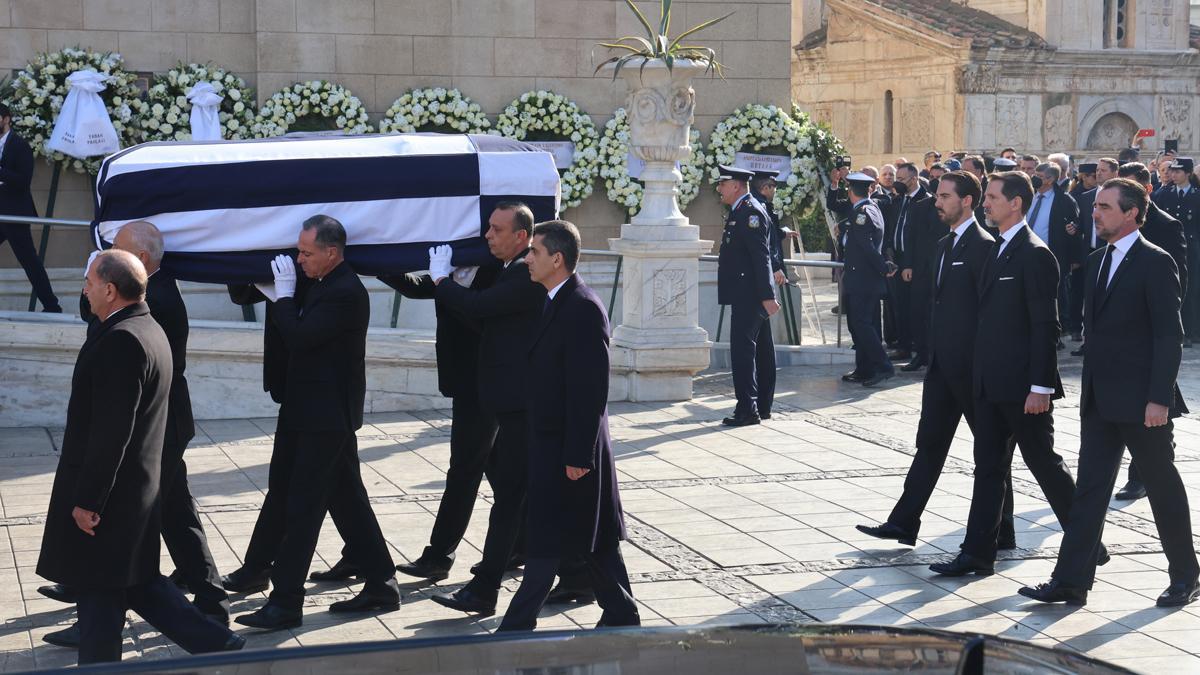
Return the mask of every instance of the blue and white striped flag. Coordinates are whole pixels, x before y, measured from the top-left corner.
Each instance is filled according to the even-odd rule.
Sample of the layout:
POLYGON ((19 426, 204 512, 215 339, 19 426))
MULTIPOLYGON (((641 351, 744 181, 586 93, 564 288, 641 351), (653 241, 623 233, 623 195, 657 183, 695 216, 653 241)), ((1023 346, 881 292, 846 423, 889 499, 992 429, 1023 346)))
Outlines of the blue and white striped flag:
POLYGON ((141 144, 105 158, 96 181, 96 206, 92 229, 97 246, 107 248, 123 225, 134 220, 150 220, 164 233, 164 270, 179 279, 217 283, 261 282, 271 280, 269 261, 277 253, 294 251, 303 220, 322 213, 340 220, 348 233, 347 259, 359 275, 395 274, 427 268, 429 245, 451 243, 455 266, 480 265, 491 258, 483 238, 489 215, 498 201, 518 200, 530 205, 538 221, 557 217, 560 178, 551 155, 525 143, 488 135, 399 134, 357 136, 305 136, 229 142, 173 142, 141 144))

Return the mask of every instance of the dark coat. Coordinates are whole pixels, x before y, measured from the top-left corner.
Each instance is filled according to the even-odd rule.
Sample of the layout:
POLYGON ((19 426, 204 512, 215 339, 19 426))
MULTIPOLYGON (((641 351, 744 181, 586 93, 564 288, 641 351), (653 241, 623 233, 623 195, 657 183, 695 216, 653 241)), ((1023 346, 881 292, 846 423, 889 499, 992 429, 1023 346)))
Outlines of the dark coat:
POLYGON ((120 589, 143 583, 159 574, 161 516, 159 506, 161 461, 171 380, 171 352, 167 338, 144 302, 119 310, 100 324, 81 347, 74 371, 61 454, 52 489, 36 573, 49 580, 85 589, 120 589), (76 506, 101 514, 93 537, 79 530, 71 514, 76 506))
MULTIPOLYGON (((1050 239, 1047 243, 1058 264, 1060 271, 1067 272, 1071 264, 1080 262, 1080 237, 1078 229, 1074 236, 1066 231, 1067 224, 1077 224, 1079 211, 1078 206, 1072 197, 1059 185, 1055 185, 1052 189, 1054 193, 1054 201, 1050 207, 1049 222, 1048 220, 1050 239)), ((1028 223, 1032 232, 1034 224, 1028 223)), ((1036 204, 1037 196, 1035 192, 1034 203, 1036 204)), ((1032 215, 1032 208, 1028 215, 1032 215)))
POLYGON ((546 295, 544 287, 531 281, 528 268, 524 261, 525 251, 504 268, 490 287, 479 290, 466 288, 448 279, 437 285, 435 293, 436 300, 459 314, 479 323, 481 327, 479 347, 478 384, 481 406, 493 413, 523 412, 526 408, 528 374, 525 370, 527 349, 541 317, 546 295))
POLYGON ((14 131, 10 131, 8 135, 0 161, 0 204, 0 214, 38 216, 31 191, 31 183, 34 170, 34 156, 28 143, 14 131))
POLYGON ((917 203, 932 197, 923 186, 919 186, 916 192, 911 195, 897 196, 892 197, 886 204, 881 204, 881 210, 885 223, 885 234, 883 242, 883 250, 886 257, 896 263, 899 268, 906 268, 906 254, 898 250, 896 231, 898 227, 901 214, 907 209, 909 214, 905 224, 905 237, 901 247, 907 249, 910 239, 910 226, 915 222, 923 229, 921 221, 923 214, 923 210, 919 209, 914 213, 913 208, 917 203))
POLYGON ((1152 202, 1150 202, 1145 221, 1140 232, 1146 240, 1164 250, 1170 255, 1176 264, 1181 288, 1181 294, 1186 294, 1189 281, 1187 259, 1187 251, 1188 243, 1181 221, 1172 217, 1152 202))
POLYGON ((367 291, 348 263, 342 262, 322 279, 313 281, 302 302, 290 297, 279 298, 274 304, 271 319, 287 352, 286 381, 279 422, 282 427, 297 431, 322 432, 352 432, 362 426, 366 387, 365 370, 366 339, 370 315, 370 305, 367 291))
POLYGON ((1161 187, 1152 195, 1153 201, 1164 211, 1181 222, 1183 225, 1186 236, 1190 239, 1200 238, 1200 189, 1192 185, 1186 195, 1179 196, 1174 184, 1161 187))
MULTIPOLYGON (((149 277, 145 301, 153 318, 163 330, 170 346, 173 366, 164 449, 164 465, 168 465, 182 454, 195 434, 195 428, 189 389, 185 374, 187 345, 189 330, 188 314, 176 280, 160 269, 149 277)), ((89 336, 100 327, 101 321, 92 312, 86 295, 80 294, 80 315, 88 324, 89 336)))
POLYGON ((901 269, 912 269, 915 277, 927 278, 931 275, 937 254, 937 243, 945 233, 946 227, 937 216, 934 195, 929 195, 918 199, 908 206, 908 217, 905 229, 905 251, 894 260, 901 269))
MULTIPOLYGON (((1079 253, 1077 261, 1085 261, 1092 250, 1092 233, 1094 229, 1093 213, 1095 201, 1098 192, 1098 187, 1091 190, 1081 192, 1077 200, 1078 214, 1076 222, 1079 241, 1079 253)), ((1101 238, 1096 240, 1097 247, 1103 247, 1105 243, 1101 238)))
MULTIPOLYGON (((469 395, 473 397, 478 396, 478 364, 481 326, 478 320, 463 315, 453 310, 442 301, 435 301, 435 312, 437 320, 435 349, 437 357, 439 391, 447 398, 469 395)), ((382 276, 378 279, 410 299, 434 299, 436 286, 429 275, 404 274, 391 276, 382 276)), ((499 262, 495 262, 479 267, 469 288, 478 291, 491 287, 502 268, 499 262)))
POLYGON ((863 294, 881 297, 886 293, 886 261, 880 250, 884 230, 881 214, 877 205, 869 200, 864 200, 854 207, 851 218, 843 222, 842 235, 844 262, 842 281, 843 292, 847 294, 863 294))
POLYGON ((527 555, 531 557, 557 557, 609 548, 626 536, 608 425, 607 402, 609 375, 609 326, 602 300, 573 274, 559 290, 541 318, 538 333, 528 353, 528 373, 534 374, 529 396, 530 442, 528 503, 527 555), (572 482, 565 475, 566 465, 592 469, 584 477, 572 482))
POLYGON ((724 305, 742 304, 757 304, 775 298, 770 246, 770 232, 773 226, 767 211, 753 197, 748 195, 737 203, 728 216, 723 233, 718 262, 718 303, 724 305))
POLYGON ((1168 406, 1172 418, 1188 411, 1176 381, 1181 361, 1183 332, 1180 314, 1180 284, 1173 260, 1167 252, 1139 235, 1115 271, 1106 291, 1098 298, 1096 286, 1106 251, 1099 249, 1088 258, 1085 279, 1084 330, 1087 347, 1084 357, 1081 396, 1081 415, 1094 410, 1103 419, 1114 422, 1143 423, 1148 401, 1168 406))
MULTIPOLYGON (((964 232, 947 256, 940 281, 933 284, 931 309, 930 362, 943 372, 949 381, 962 383, 964 392, 969 391, 977 328, 980 284, 995 240, 977 224, 973 222, 964 232)), ((953 236, 951 232, 940 241, 934 267, 944 248, 953 236)))
MULTIPOLYGON (((1026 399, 1034 384, 1055 389, 1054 398, 1063 398, 1063 392, 1057 366, 1056 344, 1060 331, 1057 309, 1058 264, 1050 250, 1026 225, 1021 227, 999 257, 995 258, 995 248, 990 252, 980 291, 979 320, 974 355, 973 377, 975 397, 994 402, 1018 402, 1026 399)), ((996 239, 995 247, 1001 246, 1002 239, 996 239)))
MULTIPOLYGON (((252 305, 265 301, 263 364, 263 388, 277 405, 283 403, 287 384, 288 350, 273 319, 274 304, 252 284, 241 284, 227 286, 230 299, 237 305, 252 305)), ((312 281, 302 273, 298 273, 295 300, 302 305, 312 281)))

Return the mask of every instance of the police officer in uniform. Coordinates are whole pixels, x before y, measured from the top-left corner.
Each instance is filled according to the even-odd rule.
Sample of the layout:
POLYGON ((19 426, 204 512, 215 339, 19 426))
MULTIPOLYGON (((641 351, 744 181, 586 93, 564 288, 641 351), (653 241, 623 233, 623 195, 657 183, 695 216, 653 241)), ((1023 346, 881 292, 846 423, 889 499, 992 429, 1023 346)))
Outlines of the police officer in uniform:
MULTIPOLYGON (((778 172, 767 170, 756 170, 750 184, 751 196, 759 202, 769 217, 771 223, 769 227, 773 283, 777 286, 783 286, 788 282, 787 271, 784 262, 784 239, 799 236, 789 228, 782 225, 781 216, 776 211, 773 204, 777 183, 778 172)), ((773 402, 775 383, 775 364, 773 350, 768 356, 756 358, 757 404, 760 418, 769 419, 773 402)), ((765 331, 770 332, 769 321, 765 331)))
POLYGON ((769 411, 757 409, 760 397, 759 386, 774 388, 774 349, 768 319, 778 311, 780 306, 775 296, 771 262, 770 229, 773 223, 763 206, 750 195, 749 184, 754 172, 721 165, 718 190, 722 203, 730 207, 719 253, 718 286, 718 303, 731 306, 730 356, 737 405, 733 415, 722 422, 730 427, 758 424, 763 417, 769 418, 769 411), (770 382, 759 382, 757 374, 760 370, 771 372, 770 382))
POLYGON ((879 314, 881 300, 887 292, 885 279, 896 272, 895 264, 885 259, 881 251, 885 226, 880 208, 868 197, 874 180, 868 175, 858 172, 848 175, 849 190, 853 204, 850 217, 841 223, 839 235, 844 253, 844 268, 842 285, 843 301, 847 314, 847 324, 855 346, 856 368, 842 377, 845 382, 861 382, 866 387, 875 386, 894 375, 894 368, 888 358, 872 317, 879 314))
MULTIPOLYGON (((1187 240, 1187 266, 1190 271, 1200 269, 1200 183, 1193 174, 1194 162, 1191 157, 1177 157, 1168 170, 1169 183, 1158 189, 1152 197, 1158 207, 1182 223, 1187 240)), ((1200 334, 1200 284, 1192 283, 1187 287, 1181 311, 1185 332, 1184 347, 1190 347, 1200 334)))

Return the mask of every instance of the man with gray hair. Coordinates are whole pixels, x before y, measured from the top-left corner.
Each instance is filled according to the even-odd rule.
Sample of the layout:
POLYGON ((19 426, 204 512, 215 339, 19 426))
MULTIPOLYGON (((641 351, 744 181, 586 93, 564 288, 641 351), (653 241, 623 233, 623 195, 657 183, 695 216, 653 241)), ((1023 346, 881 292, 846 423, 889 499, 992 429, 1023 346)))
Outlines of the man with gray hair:
POLYGON ((1058 166, 1060 170, 1060 177, 1058 183, 1063 190, 1067 190, 1071 177, 1071 161, 1068 155, 1060 152, 1056 152, 1049 155, 1046 160, 1048 163, 1052 163, 1058 166))
MULTIPOLYGON (((1037 165, 1031 178, 1035 191, 1035 196, 1027 218, 1028 225, 1041 240, 1048 245, 1059 265, 1058 307, 1060 316, 1067 315, 1070 272, 1081 263, 1080 235, 1077 223, 1078 207, 1075 201, 1060 185, 1061 169, 1056 163, 1044 162, 1037 165)), ((1078 330, 1073 326, 1063 326, 1069 331, 1078 330)), ((1065 345, 1058 339, 1057 346, 1061 350, 1065 345)))

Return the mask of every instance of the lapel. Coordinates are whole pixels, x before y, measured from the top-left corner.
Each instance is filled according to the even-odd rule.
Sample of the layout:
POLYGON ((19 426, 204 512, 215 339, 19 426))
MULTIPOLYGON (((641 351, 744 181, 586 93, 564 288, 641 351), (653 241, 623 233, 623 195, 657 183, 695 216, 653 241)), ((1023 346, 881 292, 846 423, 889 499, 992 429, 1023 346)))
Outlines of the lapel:
POLYGON ((101 337, 111 330, 113 326, 130 317, 148 314, 150 310, 145 302, 139 302, 119 310, 98 325, 95 330, 90 331, 80 351, 78 359, 82 359, 87 352, 98 343, 101 337))
POLYGON ((558 312, 566 297, 574 292, 578 285, 578 278, 576 274, 572 274, 558 291, 550 302, 543 313, 534 339, 531 345, 531 351, 535 348, 544 332, 558 312))
POLYGON ((1029 242, 1030 230, 1027 224, 1021 223, 1018 231, 1007 244, 998 259, 994 256, 995 247, 1001 246, 1003 242, 1003 237, 998 238, 989 254, 989 264, 984 279, 984 286, 981 292, 981 296, 987 293, 1018 250, 1024 247, 1029 242))
POLYGON ((1108 299, 1112 296, 1112 291, 1124 275, 1126 270, 1131 264, 1135 257, 1142 247, 1143 239, 1140 232, 1113 274, 1111 281, 1107 286, 1098 301, 1097 311, 1103 309, 1108 299))
MULTIPOLYGON (((302 301, 298 302, 301 316, 306 313, 315 305, 319 302, 325 290, 329 287, 345 274, 350 272, 350 265, 344 261, 323 278, 319 280, 313 279, 311 284, 308 288, 302 301)), ((303 275, 303 271, 298 270, 298 274, 303 275)))

